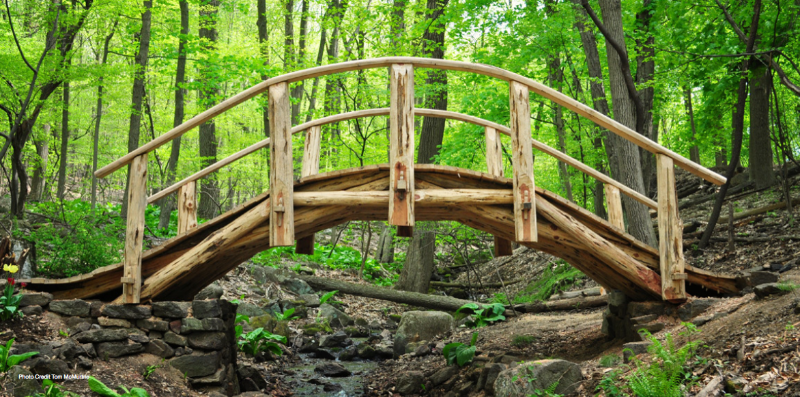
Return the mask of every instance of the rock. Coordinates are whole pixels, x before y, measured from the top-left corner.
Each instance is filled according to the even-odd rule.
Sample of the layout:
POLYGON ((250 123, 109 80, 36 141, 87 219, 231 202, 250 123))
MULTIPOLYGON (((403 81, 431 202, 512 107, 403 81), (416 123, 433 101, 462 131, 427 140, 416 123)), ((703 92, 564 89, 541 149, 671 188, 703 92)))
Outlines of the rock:
POLYGON ((608 308, 610 312, 620 317, 625 315, 627 311, 628 299, 621 291, 617 290, 611 290, 607 292, 608 300, 608 308))
POLYGON ((328 362, 324 363, 320 363, 315 367, 314 371, 328 377, 346 377, 351 375, 351 372, 338 363, 332 362, 328 362))
POLYGON ((413 353, 415 357, 419 357, 427 355, 431 353, 431 349, 429 343, 430 342, 424 341, 420 345, 415 348, 413 353))
POLYGON ((96 358, 97 356, 96 351, 93 344, 89 343, 84 343, 86 344, 81 344, 80 346, 88 357, 91 358, 96 358))
POLYGON ((90 316, 94 318, 102 316, 101 310, 104 305, 104 302, 100 301, 90 301, 90 316))
POLYGON ((284 281, 281 284, 284 288, 298 295, 313 294, 314 290, 304 281, 299 279, 293 278, 289 278, 284 281))
POLYGON ((162 340, 156 339, 152 339, 145 349, 145 352, 151 354, 164 358, 169 358, 175 355, 174 349, 168 344, 162 340))
POLYGON ((237 314, 241 314, 250 317, 254 317, 261 316, 266 314, 266 312, 258 306, 253 304, 247 303, 239 303, 237 310, 237 314))
POLYGON ((786 288, 782 289, 778 283, 768 283, 766 284, 759 285, 754 288, 755 295, 761 299, 774 295, 785 295, 790 293, 791 289, 786 288))
POLYGON ((39 375, 58 374, 66 374, 70 373, 70 368, 66 362, 58 359, 50 359, 42 358, 37 360, 31 367, 31 371, 35 374, 39 375))
POLYGON ((507 368, 506 364, 496 363, 492 363, 483 368, 480 377, 476 386, 476 390, 485 390, 487 395, 494 395, 494 384, 499 374, 507 368))
POLYGON ((96 348, 98 356, 102 359, 114 358, 143 352, 144 348, 141 343, 129 342, 104 342, 97 344, 96 348))
POLYGON ((70 361, 76 357, 80 355, 86 355, 86 353, 81 345, 77 344, 75 341, 67 339, 61 347, 54 349, 54 354, 59 358, 70 361))
POLYGON ((367 360, 375 358, 377 354, 376 349, 371 346, 367 344, 363 343, 358 345, 356 349, 357 355, 359 357, 367 360))
POLYGON ((226 372, 223 367, 214 372, 212 375, 201 377, 189 378, 189 382, 193 388, 197 388, 207 386, 218 386, 222 384, 225 378, 225 374, 226 372))
POLYGON ((93 368, 93 361, 85 357, 82 356, 77 358, 77 363, 81 368, 89 370, 93 368))
POLYGON ((43 292, 41 293, 26 293, 21 295, 21 299, 19 303, 19 307, 34 306, 47 306, 53 299, 53 295, 49 293, 43 292))
POLYGON ((289 327, 288 325, 288 321, 278 321, 271 333, 279 335, 286 337, 287 339, 291 337, 293 333, 289 327))
POLYGON ((31 306, 26 306, 21 308, 20 310, 25 316, 29 316, 40 315, 43 313, 43 309, 41 306, 35 305, 29 305, 31 306))
POLYGON ((220 304, 218 300, 195 300, 192 304, 193 313, 193 317, 197 319, 212 318, 216 318, 220 317, 222 313, 221 311, 220 304))
POLYGON ((362 337, 368 337, 369 333, 366 329, 362 329, 358 327, 354 327, 350 326, 352 327, 347 327, 343 330, 348 336, 353 337, 359 338, 362 337))
POLYGON ((307 307, 315 308, 320 306, 320 299, 318 295, 311 293, 313 294, 301 294, 299 295, 299 299, 305 301, 307 307))
POLYGON ((84 343, 95 343, 127 340, 129 333, 128 329, 122 328, 109 328, 103 329, 91 330, 79 333, 75 335, 75 339, 79 342, 84 343))
MULTIPOLYGON (((268 280, 270 282, 268 273, 269 271, 267 267, 259 265, 253 265, 248 268, 248 271, 255 281, 259 284, 265 284, 268 280)), ((269 268, 271 270, 275 270, 270 268, 269 268)))
POLYGON ((250 320, 250 325, 254 328, 263 328, 271 332, 274 328, 277 322, 277 321, 272 315, 266 314, 265 315, 253 317, 250 320))
POLYGON ((222 331, 224 327, 224 321, 219 318, 205 318, 201 320, 194 318, 185 318, 181 320, 180 334, 184 334, 201 331, 222 331))
POLYGON ((221 298, 224 292, 222 287, 216 282, 215 282, 202 289, 194 298, 194 300, 202 300, 213 299, 215 300, 221 298))
POLYGON ((348 341, 348 335, 342 331, 338 331, 331 335, 325 335, 320 338, 320 347, 325 348, 340 347, 344 347, 350 344, 348 341))
POLYGON ((678 316, 684 321, 688 321, 702 313, 715 303, 716 301, 712 299, 704 298, 702 299, 696 299, 692 301, 688 302, 684 304, 678 308, 678 316))
POLYGON ((642 330, 646 330, 651 334, 658 332, 659 332, 665 328, 665 326, 663 323, 659 323, 653 322, 655 323, 642 324, 638 324, 634 326, 634 329, 638 332, 642 330))
POLYGON ((313 336, 317 334, 317 333, 332 332, 332 329, 326 324, 311 323, 303 325, 303 334, 307 336, 313 336))
POLYGON ((338 358, 339 361, 351 361, 358 357, 358 352, 355 346, 350 346, 340 351, 338 358))
POLYGON ((164 334, 163 340, 168 343, 173 345, 182 346, 187 346, 187 338, 170 331, 169 331, 164 334))
POLYGON ((132 326, 131 322, 127 320, 123 319, 104 317, 98 317, 97 320, 99 325, 103 327, 124 328, 131 328, 132 326))
POLYGON ((292 316, 296 316, 300 318, 306 318, 308 315, 308 309, 305 301, 301 300, 283 300, 279 302, 279 303, 282 308, 282 312, 286 312, 286 311, 291 309, 295 309, 292 316))
POLYGON ((165 332, 169 329, 169 322, 161 320, 152 316, 151 318, 139 320, 137 322, 137 327, 150 331, 154 331, 165 332))
POLYGON ((777 283, 779 279, 779 275, 775 273, 766 271, 751 271, 748 278, 750 285, 755 287, 759 285, 773 283, 777 283))
POLYGON ((643 324, 652 322, 658 319, 659 316, 655 314, 649 314, 651 315, 646 315, 638 317, 634 317, 630 319, 633 324, 643 324))
POLYGON ((188 317, 188 310, 191 306, 191 302, 174 302, 169 301, 165 302, 156 302, 152 303, 153 315, 157 317, 170 318, 184 318, 188 317))
POLYGON ((458 367, 454 365, 450 365, 452 366, 447 366, 439 370, 432 375, 430 379, 434 387, 438 386, 444 383, 451 378, 457 375, 459 371, 458 367))
POLYGON ((105 316, 113 318, 119 318, 131 320, 147 319, 152 316, 150 306, 117 305, 112 304, 108 304, 101 309, 101 313, 105 316))
POLYGON ((150 342, 150 338, 147 336, 143 334, 130 334, 129 336, 128 334, 128 339, 134 342, 139 343, 145 344, 150 342))
POLYGON ((201 353, 195 353, 174 358, 169 361, 170 365, 177 369, 188 377, 200 377, 214 374, 219 366, 219 355, 217 351, 205 354, 201 353))
POLYGON ((207 350, 221 350, 227 345, 227 337, 225 333, 221 332, 200 332, 198 333, 194 333, 188 336, 188 345, 192 347, 207 350))
POLYGON ((628 364, 632 356, 637 356, 641 354, 647 353, 648 349, 653 343, 649 341, 643 341, 641 342, 632 342, 623 344, 623 363, 628 364))
POLYGON ((647 302, 632 302, 628 303, 628 315, 631 317, 639 317, 643 316, 652 315, 660 316, 664 314, 665 306, 663 302, 645 301, 647 302))
POLYGON ((551 360, 544 360, 524 362, 518 366, 501 371, 494 384, 494 393, 498 396, 510 397, 527 396, 534 394, 536 390, 546 390, 556 383, 554 394, 570 394, 575 392, 583 377, 579 365, 565 360, 553 359, 551 360))
POLYGON ((261 373, 254 367, 247 365, 243 365, 239 364, 237 371, 237 374, 242 392, 243 391, 259 391, 263 389, 267 386, 267 382, 261 373))
POLYGON ((44 392, 38 380, 35 380, 33 373, 18 365, 14 365, 6 372, 5 384, 4 388, 8 395, 15 397, 26 397, 44 392))
POLYGON ((400 375, 395 386, 395 391, 401 395, 405 396, 406 395, 416 394, 420 392, 424 381, 424 374, 420 371, 409 371, 400 375))
POLYGON ((81 316, 85 317, 90 315, 90 309, 91 305, 89 303, 79 299, 75 299, 73 300, 56 300, 49 303, 49 310, 52 312, 67 316, 81 316))
POLYGON ((326 303, 319 306, 319 316, 327 320, 329 325, 334 328, 343 328, 353 324, 353 320, 348 315, 332 306, 326 303))
POLYGON ((452 316, 448 313, 435 311, 411 311, 403 313, 400 325, 394 337, 394 356, 397 357, 408 352, 406 348, 409 342, 413 340, 431 340, 436 336, 451 331, 454 327, 454 321, 452 316))

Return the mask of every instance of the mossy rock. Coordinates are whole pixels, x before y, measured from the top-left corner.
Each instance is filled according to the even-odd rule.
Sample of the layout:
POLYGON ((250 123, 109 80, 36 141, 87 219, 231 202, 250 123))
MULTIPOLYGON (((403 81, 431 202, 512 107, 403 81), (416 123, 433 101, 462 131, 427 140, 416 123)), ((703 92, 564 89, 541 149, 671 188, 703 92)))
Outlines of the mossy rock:
POLYGON ((266 314, 265 315, 257 316, 250 318, 250 325, 254 328, 263 328, 271 333, 275 329, 277 321, 272 315, 266 314))
POLYGON ((292 336, 292 333, 288 325, 288 321, 279 321, 275 326, 273 331, 270 331, 274 334, 280 335, 285 337, 288 338, 292 336))
POLYGON ((369 336, 369 333, 364 329, 362 329, 358 327, 353 327, 352 326, 344 328, 344 332, 350 337, 365 337, 369 336))
POLYGON ((328 324, 324 323, 321 324, 317 323, 310 323, 303 326, 303 334, 309 336, 313 336, 318 333, 329 333, 333 332, 332 328, 328 324))
POLYGON ((367 328, 369 323, 368 322, 366 319, 362 318, 356 318, 354 319, 356 326, 367 328))
POLYGON ((389 319, 398 323, 401 321, 402 317, 402 315, 396 314, 390 314, 389 317, 389 319))

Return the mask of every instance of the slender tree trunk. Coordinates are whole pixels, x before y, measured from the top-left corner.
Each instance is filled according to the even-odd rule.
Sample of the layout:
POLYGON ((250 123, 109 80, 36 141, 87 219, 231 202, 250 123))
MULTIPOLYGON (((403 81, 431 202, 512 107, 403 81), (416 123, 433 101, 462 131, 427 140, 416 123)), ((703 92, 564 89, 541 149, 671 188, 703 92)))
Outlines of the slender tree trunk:
MULTIPOLYGON (((267 29, 267 19, 266 15, 267 11, 266 4, 266 0, 257 0, 257 7, 258 13, 256 25, 258 29, 259 51, 263 61, 263 65, 269 65, 270 59, 269 48, 268 44, 269 40, 269 33, 267 29)), ((262 97, 263 104, 262 109, 263 129, 265 137, 270 137, 268 109, 268 95, 266 92, 262 97)), ((261 80, 267 80, 268 76, 265 74, 261 74, 261 80)))
POLYGON ((43 126, 44 134, 42 139, 35 140, 34 143, 39 161, 32 177, 30 196, 32 200, 41 201, 43 197, 44 188, 48 162, 49 150, 49 143, 51 131, 51 127, 49 123, 45 123, 43 126))
MULTIPOLYGON (((134 77, 131 102, 132 106, 129 125, 128 146, 128 152, 133 151, 139 147, 142 110, 145 92, 145 77, 149 56, 149 52, 151 24, 151 16, 152 0, 144 1, 145 11, 141 15, 142 23, 139 38, 139 48, 135 58, 137 66, 134 77)), ((123 199, 122 215, 125 219, 127 215, 129 180, 126 177, 125 192, 123 199)), ((127 171, 130 175, 130 164, 127 171)))
MULTIPOLYGON (((327 51, 328 59, 328 63, 334 63, 339 61, 339 45, 341 28, 341 24, 348 5, 348 0, 333 0, 333 9, 337 11, 332 14, 334 28, 333 29, 327 51)), ((333 115, 339 113, 341 106, 341 91, 339 86, 340 76, 337 74, 326 76, 325 98, 324 115, 333 115)), ((333 123, 323 127, 323 131, 327 137, 328 142, 338 139, 340 132, 339 123, 333 123)), ((335 153, 335 147, 331 145, 330 150, 335 153)))
POLYGON ((401 274, 395 288, 399 290, 422 293, 427 293, 433 268, 435 241, 435 233, 428 231, 421 231, 416 233, 410 243, 407 257, 401 274))
MULTIPOLYGON (((308 10, 309 6, 309 0, 299 0, 302 1, 300 20, 300 34, 298 47, 297 64, 297 68, 302 68, 305 59, 307 27, 309 16, 308 10)), ((304 90, 304 85, 303 81, 298 81, 292 90, 291 94, 293 99, 291 112, 293 124, 297 124, 302 102, 304 90)))
MULTIPOLYGON (((180 10, 181 26, 178 49, 178 56, 175 80, 175 105, 173 121, 173 127, 176 127, 183 123, 185 112, 185 97, 186 90, 183 86, 185 83, 185 73, 187 60, 186 53, 186 46, 189 33, 189 13, 188 0, 179 1, 180 10)), ((177 137, 172 142, 170 156, 167 162, 166 171, 166 186, 172 185, 176 178, 176 171, 180 155, 181 137, 177 137)), ((159 221, 159 229, 165 229, 169 227, 171 212, 177 207, 175 195, 170 195, 169 197, 161 200, 159 204, 161 209, 159 221)))
MULTIPOLYGON (((609 44, 607 53, 610 84, 614 117, 620 123, 635 130, 637 125, 634 99, 630 96, 620 64, 620 56, 609 44)), ((631 188, 643 194, 646 193, 642 176, 639 148, 629 141, 612 133, 606 143, 612 145, 617 169, 614 173, 614 178, 631 188)), ((641 241, 652 246, 656 246, 656 241, 651 222, 648 208, 625 195, 622 199, 628 222, 628 229, 632 235, 641 241)), ((622 19, 622 13, 620 0, 599 0, 604 24, 613 39, 624 47, 625 40, 622 19)))
MULTIPOLYGON (((441 19, 449 0, 427 0, 427 28, 423 36, 423 53, 432 58, 443 59, 445 47, 445 32, 446 24, 441 19)), ((443 141, 445 122, 444 118, 424 117, 420 139, 417 163, 434 163, 433 158, 438 155, 443 141)), ((447 86, 447 72, 443 70, 429 69, 426 84, 429 89, 427 94, 426 107, 438 110, 447 110, 447 101, 448 97, 447 86)))
POLYGON ((772 84, 772 73, 767 67, 759 66, 752 71, 753 75, 750 81, 750 109, 749 169, 749 178, 756 183, 756 188, 759 189, 774 185, 777 181, 773 167, 773 153, 771 145, 769 115, 770 92, 772 84))
POLYGON ((284 71, 287 72, 291 71, 295 67, 294 50, 294 25, 293 18, 294 0, 285 0, 284 29, 284 71))
MULTIPOLYGON (((99 79, 97 97, 95 128, 93 138, 92 176, 91 199, 91 208, 93 213, 95 212, 97 197, 97 178, 94 174, 98 167, 99 145, 99 138, 102 115, 103 115, 103 76, 101 75, 99 79)), ((104 45, 102 54, 98 54, 98 60, 101 66, 106 64, 109 51, 110 42, 115 32, 117 22, 113 24, 112 32, 104 39, 104 45)))
POLYGON ((696 127, 694 117, 692 99, 692 92, 688 85, 684 89, 685 106, 689 117, 689 121, 692 135, 692 140, 693 144, 690 150, 690 160, 698 164, 702 165, 700 157, 699 147, 697 144, 696 127))
MULTIPOLYGON (((653 12, 652 0, 644 0, 641 11, 636 16, 637 21, 636 28, 637 32, 636 36, 645 38, 636 40, 637 52, 637 63, 636 80, 637 86, 642 87, 639 92, 644 108, 643 130, 638 132, 648 137, 654 142, 658 142, 657 130, 654 126, 653 108, 654 104, 654 88, 650 85, 653 79, 655 67, 654 37, 651 32, 651 27, 653 12)), ((646 195, 653 197, 657 189, 656 164, 655 155, 639 147, 642 164, 643 179, 646 195)))
MULTIPOLYGON (((200 12, 199 36, 203 42, 203 50, 212 54, 216 50, 217 34, 216 24, 220 0, 204 0, 200 12)), ((214 218, 217 212, 220 194, 218 183, 213 173, 202 180, 201 197, 198 207, 198 216, 203 218, 210 219, 214 218)), ((201 157, 201 167, 205 168, 217 162, 217 143, 215 123, 213 119, 199 126, 199 153, 201 157)), ((201 87, 198 97, 201 107, 206 109, 211 107, 215 103, 218 92, 216 85, 211 84, 201 87)), ((213 81, 214 72, 212 66, 206 61, 201 64, 200 69, 201 80, 213 81)))
MULTIPOLYGON (((562 91, 563 73, 561 69, 561 61, 559 57, 560 53, 555 55, 548 57, 548 84, 553 88, 560 92, 562 91)), ((553 122, 555 126, 558 139, 558 150, 566 154, 566 135, 563 116, 563 109, 560 105, 553 103, 553 122)), ((572 187, 566 163, 559 161, 558 166, 559 175, 564 189, 565 197, 570 201, 574 202, 572 187)), ((545 9, 551 8, 546 6, 545 9)))
MULTIPOLYGON (((61 139, 60 150, 60 158, 58 174, 57 195, 57 199, 64 200, 66 191, 66 185, 68 158, 69 130, 69 113, 70 91, 70 82, 66 80, 63 84, 62 111, 61 139)), ((23 180, 22 188, 24 188, 24 182, 23 180)))

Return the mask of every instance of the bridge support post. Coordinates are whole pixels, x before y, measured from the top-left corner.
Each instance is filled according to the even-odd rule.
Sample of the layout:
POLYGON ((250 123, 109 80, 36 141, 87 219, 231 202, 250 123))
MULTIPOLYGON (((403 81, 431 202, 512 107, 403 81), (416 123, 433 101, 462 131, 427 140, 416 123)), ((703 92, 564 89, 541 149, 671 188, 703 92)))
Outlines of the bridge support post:
POLYGON ((525 85, 512 80, 509 85, 510 89, 510 121, 512 144, 513 182, 514 196, 515 239, 519 242, 538 242, 536 219, 536 198, 533 168, 532 143, 530 117, 529 88, 525 85))
MULTIPOLYGON (((316 175, 319 171, 319 166, 321 139, 321 126, 313 126, 306 131, 305 138, 301 177, 304 178, 312 175, 316 175)), ((295 249, 295 252, 300 254, 313 255, 314 251, 315 235, 312 235, 298 239, 295 249)))
POLYGON ((269 87, 269 112, 271 140, 270 153, 270 246, 294 246, 293 164, 292 159, 291 115, 288 83, 284 82, 275 84, 269 87))
POLYGON ((196 227, 197 223, 196 181, 191 181, 182 186, 179 190, 178 195, 178 216, 177 233, 180 235, 196 227))
POLYGON ((666 155, 656 154, 657 163, 658 207, 659 249, 662 288, 662 298, 669 301, 681 301, 686 299, 685 281, 687 276, 684 272, 685 263, 683 253, 682 229, 683 225, 679 215, 678 201, 675 186, 674 164, 672 159, 666 155))
POLYGON ((608 220, 611 225, 618 228, 624 232, 625 228, 620 192, 619 188, 609 184, 604 184, 604 188, 608 207, 608 220))
POLYGON ((413 228, 415 220, 414 213, 414 155, 415 151, 414 134, 414 73, 412 64, 393 64, 390 68, 390 86, 391 90, 390 101, 390 177, 389 224, 398 226, 397 236, 409 237, 413 235, 413 228))
POLYGON ((122 302, 128 304, 136 304, 140 302, 141 284, 142 286, 141 269, 145 215, 147 200, 146 190, 148 153, 145 153, 134 158, 130 164, 128 198, 128 206, 124 255, 123 277, 121 279, 123 289, 122 302))
MULTIPOLYGON (((500 139, 500 135, 495 128, 489 127, 485 127, 486 157, 487 170, 488 174, 495 176, 503 176, 502 155, 502 144, 500 139)), ((494 236, 494 253, 495 257, 508 256, 513 253, 511 241, 494 236)))

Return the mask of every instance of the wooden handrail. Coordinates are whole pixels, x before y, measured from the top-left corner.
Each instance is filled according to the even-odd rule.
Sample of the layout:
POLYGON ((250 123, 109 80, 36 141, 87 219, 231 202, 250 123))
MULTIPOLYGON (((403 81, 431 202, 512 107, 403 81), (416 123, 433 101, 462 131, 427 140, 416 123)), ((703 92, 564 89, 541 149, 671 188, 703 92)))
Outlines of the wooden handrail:
MULTIPOLYGON (((657 211, 658 207, 656 202, 634 190, 570 156, 539 141, 534 139, 531 144, 535 149, 550 155, 563 162, 605 183, 615 187, 635 200, 657 211)), ((148 203, 152 203, 176 191, 185 183, 197 180, 252 153, 261 148, 269 146, 271 139, 267 138, 225 158, 153 195, 148 198, 148 203)), ((415 115, 437 117, 462 121, 485 127, 490 127, 505 135, 510 135, 510 128, 484 119, 455 112, 420 108, 415 108, 415 115)), ((318 119, 291 128, 292 134, 296 134, 315 126, 364 117, 384 116, 389 114, 389 108, 378 108, 349 112, 318 119)))
POLYGON ((104 177, 130 163, 135 157, 153 150, 224 112, 253 97, 262 93, 271 85, 285 82, 289 83, 330 74, 374 68, 387 67, 393 64, 411 64, 416 67, 471 72, 508 81, 515 81, 527 86, 534 92, 575 112, 652 153, 664 155, 673 159, 675 164, 687 171, 714 184, 721 185, 727 181, 724 177, 656 143, 633 130, 562 93, 533 80, 512 72, 492 66, 456 61, 425 58, 403 57, 389 57, 372 59, 351 61, 321 66, 293 72, 263 81, 199 114, 155 139, 96 171, 95 175, 100 178, 104 177))

